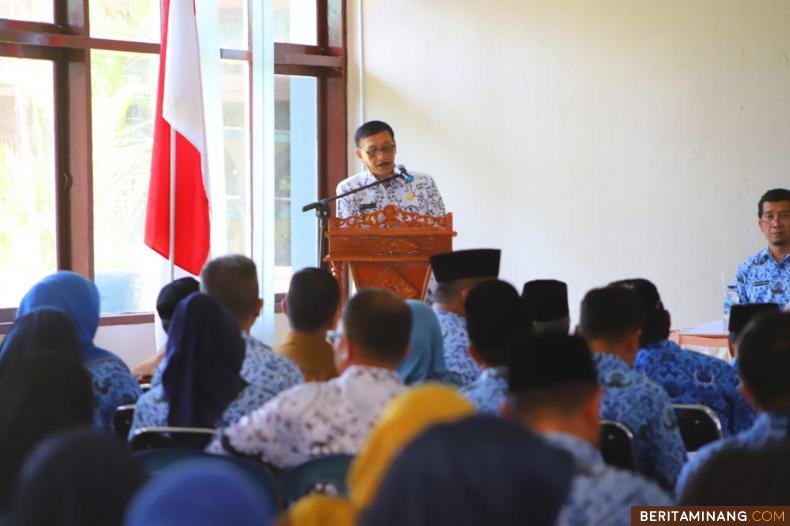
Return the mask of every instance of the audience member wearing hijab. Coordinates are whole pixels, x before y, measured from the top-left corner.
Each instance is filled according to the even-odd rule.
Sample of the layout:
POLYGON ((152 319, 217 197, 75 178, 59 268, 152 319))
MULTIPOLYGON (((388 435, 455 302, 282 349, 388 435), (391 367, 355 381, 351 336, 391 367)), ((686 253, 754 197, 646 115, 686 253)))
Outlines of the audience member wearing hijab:
POLYGON ((348 476, 349 500, 319 495, 312 495, 302 499, 294 505, 288 515, 287 523, 291 526, 342 526, 355 524, 357 514, 373 501, 383 476, 397 454, 415 437, 434 424, 456 420, 474 413, 473 405, 458 393, 455 389, 437 384, 426 384, 404 392, 387 405, 362 449, 352 464, 348 476))
POLYGON ((5 371, 13 368, 15 363, 27 358, 45 355, 55 355, 70 360, 79 365, 81 364, 81 353, 78 339, 74 324, 69 316, 59 310, 50 308, 38 308, 17 319, 11 327, 0 347, 0 379, 5 371))
POLYGON ((144 487, 131 502, 124 526, 214 526, 219 525, 248 526, 267 526, 273 523, 271 505, 263 499, 245 473, 236 467, 210 459, 201 459, 181 465, 167 471, 144 487))
POLYGON ((44 278, 31 288, 21 301, 17 314, 18 319, 40 307, 49 307, 59 309, 68 315, 74 322, 78 337, 82 364, 92 377, 94 395, 96 400, 94 411, 94 428, 110 431, 112 417, 118 406, 135 403, 141 392, 139 385, 134 379, 125 363, 114 354, 94 345, 93 340, 99 325, 100 307, 99 293, 94 283, 76 273, 68 271, 61 271, 44 278))
POLYGON ((89 430, 71 430, 51 437, 42 443, 31 455, 22 472, 13 508, 13 517, 15 526, 120 526, 129 503, 136 492, 145 482, 147 475, 128 449, 112 437, 89 430))
POLYGON ((440 326, 436 315, 431 307, 424 303, 416 300, 406 300, 406 304, 412 312, 412 327, 410 337, 410 349, 406 357, 398 366, 397 370, 404 383, 408 385, 424 382, 430 380, 435 380, 457 385, 463 382, 460 377, 454 376, 448 371, 445 365, 443 351, 443 340, 440 326))
POLYGON ((205 293, 194 293, 179 303, 170 325, 166 354, 166 366, 161 381, 140 398, 136 406, 130 437, 141 427, 168 426, 211 428, 228 425, 262 405, 275 394, 259 386, 249 384, 241 377, 240 373, 245 354, 245 345, 237 321, 230 312, 215 299, 205 293))
POLYGON ((359 526, 477 526, 482 524, 504 526, 529 524, 535 526, 552 525, 569 493, 573 471, 571 459, 567 454, 550 446, 520 424, 487 415, 479 415, 456 422, 434 426, 410 443, 395 459, 383 479, 374 501, 360 516, 359 526))
POLYGON ((7 507, 20 469, 27 456, 42 439, 58 431, 79 426, 90 426, 94 403, 90 376, 76 360, 63 356, 52 355, 32 357, 14 361, 0 380, 0 470, 0 510, 7 507))

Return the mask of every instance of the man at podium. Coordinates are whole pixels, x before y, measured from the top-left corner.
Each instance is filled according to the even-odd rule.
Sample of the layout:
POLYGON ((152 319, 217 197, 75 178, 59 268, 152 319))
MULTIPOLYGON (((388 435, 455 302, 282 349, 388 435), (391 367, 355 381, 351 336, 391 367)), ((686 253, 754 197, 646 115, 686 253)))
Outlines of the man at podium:
POLYGON ((356 155, 366 167, 365 171, 341 181, 335 190, 337 195, 365 186, 398 173, 400 176, 387 183, 370 188, 337 200, 337 218, 344 218, 381 209, 391 204, 408 211, 426 215, 441 216, 445 214, 445 207, 441 196, 432 177, 426 174, 406 171, 403 167, 395 164, 396 146, 393 129, 386 123, 381 121, 369 121, 359 127, 355 133, 356 155))

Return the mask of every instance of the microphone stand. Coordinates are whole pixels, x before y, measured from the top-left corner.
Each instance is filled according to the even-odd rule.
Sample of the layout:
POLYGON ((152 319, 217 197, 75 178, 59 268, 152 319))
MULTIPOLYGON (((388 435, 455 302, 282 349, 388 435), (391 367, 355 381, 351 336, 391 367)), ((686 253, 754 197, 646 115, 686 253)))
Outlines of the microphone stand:
POLYGON ((393 174, 385 178, 366 185, 343 193, 332 197, 324 198, 312 203, 305 205, 302 209, 303 213, 314 209, 318 220, 318 267, 322 269, 325 244, 325 234, 327 227, 327 221, 330 215, 329 204, 337 200, 357 193, 373 187, 386 184, 395 179, 403 177, 402 172, 396 170, 393 174))

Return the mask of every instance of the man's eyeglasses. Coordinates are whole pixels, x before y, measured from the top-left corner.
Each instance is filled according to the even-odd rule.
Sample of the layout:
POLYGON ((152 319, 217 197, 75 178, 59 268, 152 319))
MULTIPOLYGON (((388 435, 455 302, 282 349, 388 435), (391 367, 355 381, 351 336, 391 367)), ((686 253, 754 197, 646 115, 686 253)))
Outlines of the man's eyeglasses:
POLYGON ((770 224, 776 221, 780 223, 786 223, 790 222, 790 213, 783 212, 778 214, 767 214, 762 216, 760 220, 763 224, 770 224))
POLYGON ((372 148, 368 150, 361 150, 370 158, 374 158, 380 154, 384 154, 386 155, 390 154, 394 152, 396 148, 396 144, 387 144, 379 148, 372 148))
POLYGON ((326 339, 333 347, 338 344, 343 335, 342 331, 334 330, 328 330, 325 335, 326 339))

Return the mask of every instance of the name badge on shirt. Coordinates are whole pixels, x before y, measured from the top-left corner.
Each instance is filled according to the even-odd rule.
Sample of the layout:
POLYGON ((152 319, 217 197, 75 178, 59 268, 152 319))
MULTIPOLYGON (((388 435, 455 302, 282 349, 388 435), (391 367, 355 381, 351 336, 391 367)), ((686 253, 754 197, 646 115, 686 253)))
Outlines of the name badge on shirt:
POLYGON ((360 205, 360 211, 366 211, 376 209, 377 207, 376 203, 366 203, 368 204, 364 204, 360 205))
POLYGON ((769 284, 769 281, 765 280, 767 281, 761 281, 753 283, 754 288, 755 287, 758 287, 765 286, 769 284))

